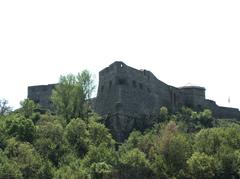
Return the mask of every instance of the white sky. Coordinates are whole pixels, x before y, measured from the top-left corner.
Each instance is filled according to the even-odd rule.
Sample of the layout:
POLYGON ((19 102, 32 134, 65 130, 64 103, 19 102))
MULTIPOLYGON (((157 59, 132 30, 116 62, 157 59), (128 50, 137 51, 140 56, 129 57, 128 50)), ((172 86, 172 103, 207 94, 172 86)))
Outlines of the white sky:
POLYGON ((27 86, 52 83, 56 83, 61 74, 74 73, 87 69, 97 76, 99 71, 116 60, 120 60, 133 67, 139 69, 143 68, 151 71, 162 81, 178 87, 190 83, 206 87, 206 97, 216 101, 218 105, 232 106, 240 108, 240 85, 239 80, 240 72, 238 63, 240 59, 240 0, 203 0, 199 1, 193 0, 167 0, 163 1, 143 0, 79 0, 75 1, 49 0, 0 0, 0 98, 6 98, 14 108, 19 107, 19 101, 27 97, 27 86), (230 105, 228 101, 229 96, 231 100, 230 105))

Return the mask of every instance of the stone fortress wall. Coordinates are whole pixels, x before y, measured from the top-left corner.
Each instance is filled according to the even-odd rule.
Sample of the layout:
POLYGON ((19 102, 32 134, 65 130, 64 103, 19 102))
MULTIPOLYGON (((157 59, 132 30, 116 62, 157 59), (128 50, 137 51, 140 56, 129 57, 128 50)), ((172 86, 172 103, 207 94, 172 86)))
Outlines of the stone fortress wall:
POLYGON ((37 103, 44 109, 52 109, 52 103, 50 98, 52 93, 52 91, 56 85, 57 84, 50 84, 48 85, 29 86, 28 89, 28 98, 32 100, 36 103, 37 103))
POLYGON ((216 117, 235 118, 239 118, 240 114, 239 110, 235 108, 220 107, 213 101, 205 99, 205 88, 197 86, 186 86, 178 88, 168 85, 156 78, 150 71, 144 70, 137 70, 128 66, 122 62, 114 62, 113 64, 99 72, 99 79, 98 94, 96 100, 95 108, 98 113, 102 115, 110 113, 122 113, 126 115, 133 115, 140 114, 149 115, 158 113, 161 106, 166 106, 170 111, 175 112, 183 106, 190 107, 195 110, 202 110, 206 108, 211 109, 216 117))
MULTIPOLYGON (((92 99, 92 106, 94 110, 106 119, 106 124, 117 141, 123 141, 134 128, 139 125, 147 127, 145 119, 151 120, 151 116, 158 115, 160 107, 165 106, 172 112, 177 112, 181 107, 186 106, 196 110, 211 109, 215 117, 220 118, 231 118, 240 119, 240 113, 238 109, 218 106, 214 101, 205 98, 205 88, 197 86, 186 86, 178 88, 168 85, 156 78, 150 71, 144 70, 138 70, 128 66, 122 62, 117 61, 99 72, 99 82, 97 96, 96 98, 92 99)), ((32 86, 28 87, 28 98, 40 104, 43 109, 52 109, 52 104, 50 98, 52 91, 56 84, 50 84, 48 85, 32 86)))

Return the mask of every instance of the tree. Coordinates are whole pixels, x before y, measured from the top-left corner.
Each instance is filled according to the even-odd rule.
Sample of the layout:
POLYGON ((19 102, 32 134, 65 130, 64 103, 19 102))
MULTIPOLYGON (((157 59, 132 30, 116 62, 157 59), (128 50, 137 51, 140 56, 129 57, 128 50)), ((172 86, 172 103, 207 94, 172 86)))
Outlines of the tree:
POLYGON ((61 167, 57 169, 54 173, 54 175, 53 179, 88 179, 90 178, 90 174, 85 170, 87 169, 85 169, 80 166, 79 167, 79 162, 75 162, 75 161, 73 162, 68 165, 61 166, 61 167))
POLYGON ((95 88, 93 78, 89 71, 85 70, 80 73, 78 73, 77 78, 76 76, 77 80, 77 81, 80 85, 81 86, 83 91, 84 97, 86 100, 90 99, 92 93, 95 88))
POLYGON ((151 167, 153 171, 157 178, 165 179, 169 178, 167 174, 167 167, 165 162, 164 161, 162 156, 160 155, 156 155, 155 153, 155 157, 151 165, 151 167))
POLYGON ((167 107, 163 106, 162 108, 161 106, 159 113, 160 121, 166 121, 167 120, 169 116, 168 115, 168 111, 167 107))
POLYGON ((5 148, 6 144, 6 139, 8 136, 6 132, 5 121, 1 120, 0 121, 0 150, 5 148))
POLYGON ((132 149, 132 150, 122 154, 120 157, 120 172, 124 179, 125 178, 137 178, 135 179, 142 178, 149 178, 153 175, 149 162, 146 158, 145 154, 138 149, 136 148, 134 149, 132 149))
POLYGON ((87 126, 85 122, 82 120, 78 118, 76 119, 72 119, 70 123, 66 126, 65 133, 65 137, 70 145, 76 152, 79 156, 81 156, 85 155, 88 150, 89 146, 89 131, 87 130, 87 126))
POLYGON ((39 105, 37 104, 33 101, 29 99, 26 99, 20 102, 21 108, 20 110, 26 118, 28 118, 32 116, 35 110, 39 108, 39 105))
POLYGON ((34 140, 35 132, 35 127, 33 123, 30 119, 27 119, 23 116, 16 114, 18 115, 14 115, 8 116, 8 117, 5 122, 6 131, 8 134, 9 135, 15 137, 20 140, 25 141, 31 142, 34 140))
POLYGON ((182 169, 183 171, 186 167, 186 163, 187 159, 191 156, 191 147, 186 137, 180 134, 178 134, 172 138, 170 143, 166 146, 165 145, 165 150, 167 147, 167 151, 165 151, 164 156, 165 160, 169 170, 169 174, 177 176, 182 169))
POLYGON ((22 173, 21 173, 19 168, 16 162, 12 160, 9 160, 5 154, 1 151, 0 152, 0 178, 5 179, 21 179, 23 178, 22 173))
POLYGON ((92 77, 92 75, 86 70, 85 69, 82 73, 78 73, 77 77, 69 73, 67 76, 61 76, 59 82, 59 83, 53 91, 52 94, 51 99, 55 108, 56 113, 63 116, 69 122, 70 119, 79 117, 84 118, 87 113, 88 113, 89 107, 87 103, 88 98, 89 99, 94 88, 92 77))
POLYGON ((12 107, 8 106, 8 101, 5 99, 0 99, 0 116, 7 115, 11 110, 11 108, 12 107))
POLYGON ((214 121, 211 110, 207 109, 206 109, 202 112, 200 112, 199 117, 199 119, 202 125, 206 127, 212 127, 213 125, 213 119, 214 121))
MULTIPOLYGON (((44 166, 43 168, 44 163, 42 159, 32 145, 26 142, 27 143, 24 143, 17 141, 13 138, 11 138, 10 140, 9 138, 8 144, 4 152, 5 152, 8 157, 9 158, 17 163, 22 174, 23 178, 30 179, 35 178, 39 178, 39 175, 43 175, 44 172, 46 177, 46 172, 48 172, 48 170, 44 170, 44 166)), ((50 175, 52 174, 47 174, 50 175)))
POLYGON ((110 147, 103 143, 99 146, 90 146, 90 148, 88 152, 84 158, 83 165, 88 168, 94 163, 104 162, 108 165, 115 166, 117 165, 117 156, 113 147, 110 147))
POLYGON ((41 155, 44 158, 51 161, 55 166, 58 166, 59 162, 65 151, 64 147, 64 142, 63 135, 64 131, 62 126, 59 121, 55 120, 56 121, 39 121, 37 126, 36 135, 36 139, 34 143, 34 145, 36 149, 41 155))
POLYGON ((216 166, 216 165, 215 161, 213 157, 208 155, 204 153, 195 152, 187 162, 190 174, 191 174, 192 178, 210 179, 213 178, 215 176, 216 166))
POLYGON ((92 121, 88 123, 89 137, 89 138, 92 145, 98 146, 103 143, 109 146, 113 146, 115 142, 112 138, 111 133, 110 135, 109 131, 103 124, 92 121))
MULTIPOLYGON (((205 153, 209 155, 213 155, 217 153, 222 145, 224 144, 228 144, 227 137, 228 129, 226 128, 213 128, 209 129, 203 129, 195 135, 195 142, 194 147, 195 151, 205 153)), ((235 135, 234 140, 236 141, 236 143, 240 142, 240 137, 239 139, 235 138, 236 137, 235 135)))
POLYGON ((240 177, 239 173, 240 163, 239 158, 240 160, 239 150, 235 150, 231 148, 228 146, 221 146, 221 147, 217 154, 216 153, 216 158, 218 162, 218 178, 223 178, 221 179, 228 178, 238 178, 240 177))
POLYGON ((93 163, 90 168, 90 172, 93 179, 94 178, 103 179, 112 178, 113 174, 112 175, 113 171, 112 166, 108 164, 107 164, 104 162, 99 162, 97 163, 93 163))
POLYGON ((186 168, 186 163, 187 159, 191 156, 191 146, 187 137, 179 132, 176 123, 172 121, 170 121, 164 128, 160 134, 160 138, 157 142, 158 145, 155 147, 157 147, 159 152, 162 156, 165 162, 168 169, 168 174, 171 176, 177 176, 181 170, 186 168))

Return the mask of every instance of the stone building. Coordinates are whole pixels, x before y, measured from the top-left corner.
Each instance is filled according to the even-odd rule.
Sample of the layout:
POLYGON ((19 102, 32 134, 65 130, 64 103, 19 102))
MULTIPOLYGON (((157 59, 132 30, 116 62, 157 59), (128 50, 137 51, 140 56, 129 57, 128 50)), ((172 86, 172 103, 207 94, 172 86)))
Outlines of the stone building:
MULTIPOLYGON (((157 79, 150 71, 144 70, 138 70, 128 66, 122 62, 117 61, 99 72, 99 82, 97 96, 93 101, 93 109, 98 113, 106 118, 109 127, 116 138, 120 141, 124 139, 132 129, 136 127, 137 124, 141 123, 143 118, 150 118, 158 113, 161 106, 165 106, 172 112, 176 112, 183 106, 190 107, 195 110, 201 110, 208 108, 212 110, 214 116, 221 118, 240 118, 240 113, 238 109, 234 108, 220 107, 215 102, 205 98, 205 88, 198 86, 186 86, 179 88, 171 86, 157 79)), ((49 97, 55 84, 40 86, 33 86, 28 88, 28 97, 46 108, 50 108, 51 104, 49 97)))
POLYGON ((28 98, 32 100, 36 103, 37 103, 44 109, 52 109, 52 103, 50 99, 52 92, 56 84, 50 84, 48 85, 29 86, 28 89, 28 98))

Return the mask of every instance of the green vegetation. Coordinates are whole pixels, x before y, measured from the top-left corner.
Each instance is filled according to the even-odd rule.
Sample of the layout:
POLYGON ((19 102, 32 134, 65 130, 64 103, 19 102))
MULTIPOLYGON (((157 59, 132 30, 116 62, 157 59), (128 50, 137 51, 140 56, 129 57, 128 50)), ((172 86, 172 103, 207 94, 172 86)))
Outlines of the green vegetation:
POLYGON ((240 178, 240 126, 239 121, 215 119, 212 115, 211 111, 207 109, 201 112, 195 112, 188 108, 184 108, 176 114, 170 114, 165 106, 160 109, 154 126, 142 132, 134 130, 122 144, 118 144, 114 139, 99 116, 91 111, 88 101, 93 88, 91 76, 87 70, 77 76, 70 75, 61 77, 59 85, 54 92, 52 98, 56 111, 52 113, 39 114, 38 106, 32 101, 27 99, 21 102, 21 108, 15 111, 11 111, 7 104, 1 101, 0 104, 4 104, 0 118, 0 178, 9 179, 33 178, 46 179, 50 178, 59 179, 97 178, 97 179, 120 178, 138 179, 161 178, 165 179, 172 178, 186 179, 207 178, 240 178))

